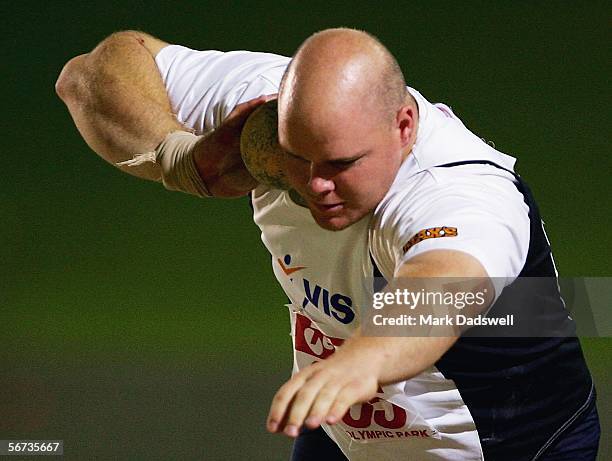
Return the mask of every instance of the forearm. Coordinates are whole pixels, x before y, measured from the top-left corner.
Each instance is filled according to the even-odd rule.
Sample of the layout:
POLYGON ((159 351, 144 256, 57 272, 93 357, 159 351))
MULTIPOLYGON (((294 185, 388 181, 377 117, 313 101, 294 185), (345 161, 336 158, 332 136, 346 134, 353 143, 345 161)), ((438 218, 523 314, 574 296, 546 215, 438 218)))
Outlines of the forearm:
MULTIPOLYGON (((415 318, 432 317, 442 320, 459 312, 468 316, 480 315, 493 302, 495 290, 485 270, 477 260, 467 253, 449 250, 427 252, 415 257, 398 269, 395 279, 384 290, 389 294, 396 292, 429 293, 433 302, 421 302, 409 307, 404 303, 398 304, 395 294, 390 297, 390 303, 375 311, 388 319, 404 314, 409 314, 415 318), (456 292, 471 293, 476 301, 482 295, 482 304, 475 303, 459 310, 453 305, 448 305, 436 300, 446 299, 444 295, 456 292)), ((375 365, 380 384, 387 384, 410 379, 432 366, 450 349, 464 331, 452 322, 431 325, 418 323, 414 326, 396 328, 387 326, 386 334, 397 334, 406 336, 381 336, 382 330, 364 324, 355 336, 346 341, 338 351, 338 356, 363 354, 370 363, 375 365)))
MULTIPOLYGON (((134 32, 123 32, 111 35, 90 53, 76 57, 66 64, 56 84, 57 93, 66 104, 79 131, 89 146, 101 157, 115 166, 119 162, 130 159, 136 154, 154 150, 167 134, 173 131, 184 129, 174 116, 160 75, 155 64, 154 57, 144 44, 145 34, 134 32)), ((135 167, 117 167, 140 178, 160 180, 159 166, 153 163, 146 163, 135 167)))
POLYGON ((218 129, 205 135, 197 135, 184 131, 175 131, 168 135, 153 152, 141 155, 125 163, 131 168, 143 162, 153 161, 160 167, 163 185, 168 190, 179 191, 201 197, 238 197, 246 194, 257 185, 253 178, 247 172, 241 159, 240 153, 232 150, 232 142, 224 141, 227 125, 223 124, 218 129))
POLYGON ((347 360, 351 362, 360 360, 371 365, 373 374, 378 377, 379 385, 385 385, 407 380, 419 374, 429 368, 440 359, 445 352, 455 343, 458 338, 453 336, 445 337, 367 337, 358 335, 346 341, 336 353, 334 357, 340 360, 347 360))
MULTIPOLYGON (((287 435, 295 437, 304 423, 312 429, 324 422, 334 424, 341 420, 352 404, 369 400, 379 392, 380 386, 409 380, 434 365, 456 342, 462 332, 453 327, 414 329, 410 327, 399 332, 402 336, 367 336, 367 316, 363 316, 360 330, 326 359, 303 368, 280 388, 273 400, 268 418, 268 429, 272 432, 284 431, 287 435)), ((481 307, 485 310, 492 300, 494 289, 482 265, 469 254, 451 250, 433 250, 411 258, 400 267, 391 286, 397 283, 418 293, 424 283, 436 290, 446 286, 445 279, 456 277, 462 280, 460 287, 466 291, 482 290, 489 295, 481 307)), ((393 315, 406 306, 391 300, 391 305, 384 307, 393 315)), ((425 312, 435 312, 440 303, 429 307, 425 306, 425 312)), ((426 303, 420 302, 414 307, 418 308, 426 303)), ((384 291, 388 292, 392 289, 388 285, 384 291)), ((456 280, 451 287, 457 287, 456 280)))
POLYGON ((380 386, 410 379, 433 365, 456 341, 456 337, 390 337, 386 338, 355 336, 348 340, 330 357, 303 369, 282 386, 274 397, 268 420, 268 429, 272 432, 284 431, 288 435, 295 437, 303 423, 313 429, 323 422, 334 424, 340 420, 352 404, 367 401, 380 392, 380 386))

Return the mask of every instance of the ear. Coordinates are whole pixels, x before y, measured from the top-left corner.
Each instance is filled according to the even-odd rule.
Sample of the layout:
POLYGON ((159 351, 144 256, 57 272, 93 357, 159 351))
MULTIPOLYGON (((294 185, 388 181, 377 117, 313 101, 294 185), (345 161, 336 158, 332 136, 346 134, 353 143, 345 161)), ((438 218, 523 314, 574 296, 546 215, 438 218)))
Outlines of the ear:
POLYGON ((403 105, 398 111, 396 117, 396 126, 399 131, 402 148, 405 147, 414 141, 416 126, 417 110, 414 105, 403 105))

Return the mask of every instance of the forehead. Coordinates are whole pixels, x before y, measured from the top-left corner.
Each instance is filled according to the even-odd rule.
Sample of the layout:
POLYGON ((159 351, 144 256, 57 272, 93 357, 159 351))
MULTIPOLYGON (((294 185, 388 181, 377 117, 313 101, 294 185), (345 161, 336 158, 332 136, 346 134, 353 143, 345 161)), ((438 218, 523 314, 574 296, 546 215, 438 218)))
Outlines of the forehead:
POLYGON ((279 120, 279 140, 282 147, 291 153, 312 161, 330 161, 352 157, 365 152, 376 149, 388 134, 387 130, 370 117, 365 116, 364 112, 360 111, 356 113, 348 112, 325 119, 323 117, 306 120, 298 118, 289 118, 284 121, 279 120))
POLYGON ((281 144, 283 148, 293 154, 308 160, 317 162, 344 159, 369 150, 371 145, 371 138, 362 132, 356 131, 354 137, 347 131, 338 130, 337 136, 313 136, 308 133, 300 132, 290 132, 285 145, 281 144))

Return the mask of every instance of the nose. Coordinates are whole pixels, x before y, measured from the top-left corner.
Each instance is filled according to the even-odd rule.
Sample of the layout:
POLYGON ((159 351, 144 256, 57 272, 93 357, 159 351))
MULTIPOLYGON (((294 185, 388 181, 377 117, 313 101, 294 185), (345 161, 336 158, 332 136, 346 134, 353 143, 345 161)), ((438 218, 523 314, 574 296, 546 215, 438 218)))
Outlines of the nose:
POLYGON ((308 184, 310 191, 313 195, 321 195, 333 191, 335 188, 335 183, 330 177, 325 175, 321 168, 311 162, 310 170, 310 174, 308 184))

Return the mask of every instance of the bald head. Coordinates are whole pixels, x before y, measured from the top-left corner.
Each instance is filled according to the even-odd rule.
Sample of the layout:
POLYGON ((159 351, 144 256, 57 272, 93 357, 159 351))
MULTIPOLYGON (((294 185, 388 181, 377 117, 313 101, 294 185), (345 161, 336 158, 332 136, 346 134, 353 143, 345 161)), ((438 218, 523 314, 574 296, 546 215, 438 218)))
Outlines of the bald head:
POLYGON ((288 183, 304 200, 316 222, 327 230, 341 230, 359 221, 376 208, 390 188, 402 163, 415 145, 418 126, 418 109, 414 100, 406 90, 404 79, 395 59, 379 41, 365 32, 348 29, 331 29, 317 33, 306 40, 298 50, 283 78, 278 99, 278 139, 280 147, 287 154, 284 166, 288 183))
POLYGON ((295 122, 305 124, 318 133, 331 123, 336 125, 344 120, 348 123, 352 117, 366 116, 371 122, 381 121, 390 124, 399 108, 412 99, 406 91, 404 78, 395 58, 376 38, 364 32, 351 29, 340 28, 325 30, 312 35, 300 46, 283 79, 279 96, 279 114, 281 124, 295 122))

